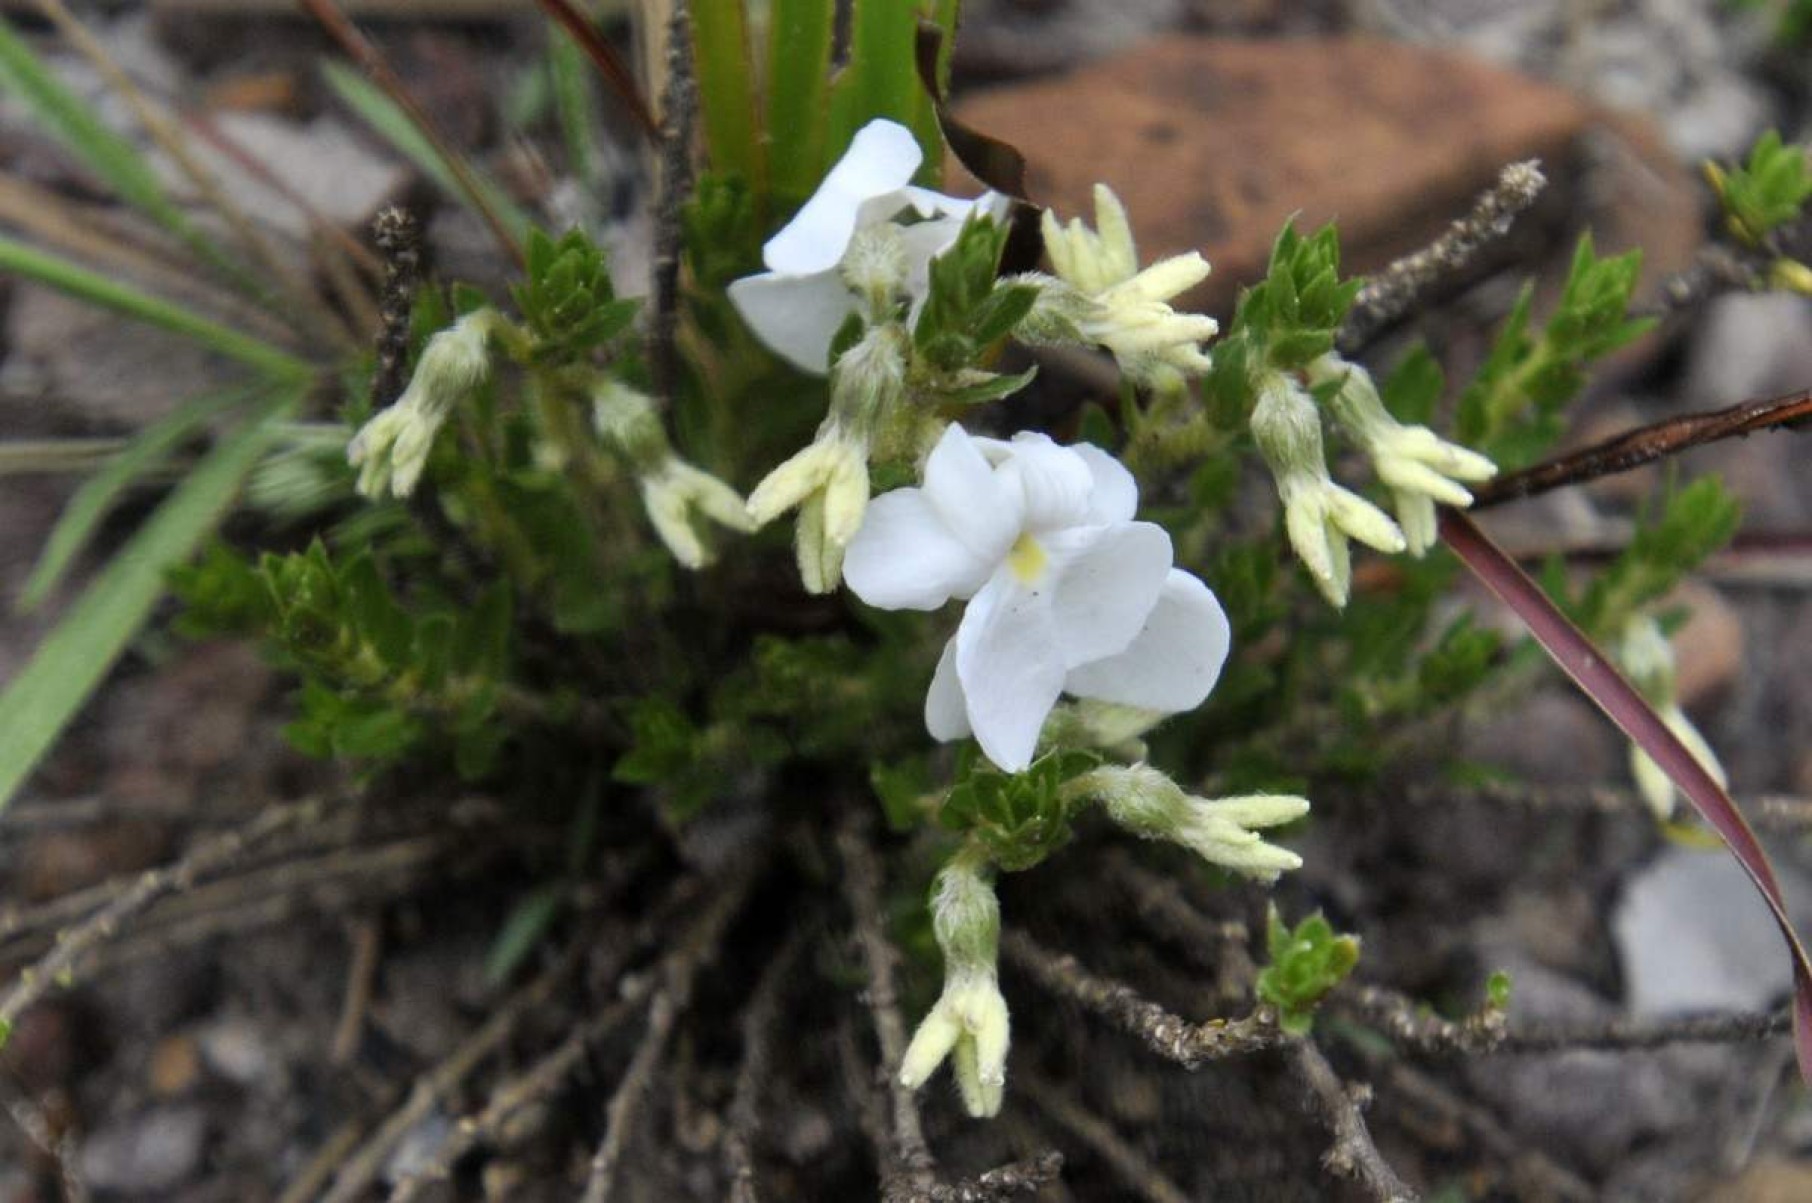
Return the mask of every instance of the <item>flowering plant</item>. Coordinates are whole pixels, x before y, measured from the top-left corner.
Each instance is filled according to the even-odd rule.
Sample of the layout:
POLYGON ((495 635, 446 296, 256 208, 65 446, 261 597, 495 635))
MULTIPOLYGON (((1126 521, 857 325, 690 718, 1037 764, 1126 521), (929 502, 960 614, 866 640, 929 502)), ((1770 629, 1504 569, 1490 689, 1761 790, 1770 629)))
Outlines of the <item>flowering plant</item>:
MULTIPOLYGON (((1288 1046, 1302 1062, 1318 1009, 1354 968, 1360 945, 1319 915, 1288 925, 1271 909, 1262 968, 1229 943, 1227 976, 1247 1015, 1192 1026, 1040 949, 1030 936, 1047 895, 1131 895, 1155 917, 1175 890, 1270 889, 1338 843, 1308 825, 1396 767, 1487 683, 1516 688, 1519 661, 1451 586, 1454 517, 1553 442, 1586 367, 1645 328, 1627 315, 1636 262, 1579 245, 1552 321, 1536 324, 1525 293, 1476 373, 1453 391, 1426 348, 1379 365, 1363 332, 1404 316, 1341 271, 1337 230, 1284 231, 1222 321, 1190 308, 1211 267, 1197 251, 1142 260, 1127 204, 1101 183, 1088 217, 1035 205, 1013 172, 984 171, 995 190, 946 193, 944 139, 974 149, 940 101, 949 56, 911 24, 923 7, 953 28, 956 5, 855 4, 848 63, 832 78, 833 5, 806 0, 770 6, 765 78, 746 59, 757 39, 738 3, 694 6, 668 94, 651 280, 620 281, 592 229, 543 234, 494 187, 471 190, 504 245, 512 287, 420 287, 418 249, 390 240, 377 355, 305 360, 92 278, 63 273, 91 296, 190 333, 261 375, 250 405, 148 526, 153 557, 127 556, 88 610, 112 621, 107 640, 60 638, 0 699, 5 796, 73 707, 43 722, 32 701, 90 688, 173 574, 185 634, 251 636, 296 684, 291 743, 342 766, 363 802, 432 811, 469 788, 505 816, 484 852, 516 855, 493 888, 518 892, 486 968, 501 983, 555 939, 576 950, 537 981, 574 980, 594 938, 632 972, 592 992, 599 1013, 551 1062, 571 1066, 628 1003, 647 999, 647 1031, 609 1113, 632 1112, 701 968, 759 885, 810 919, 746 946, 766 967, 748 1015, 735 1113, 747 1120, 802 943, 853 921, 903 1175, 922 1170, 914 1096, 947 1062, 970 1117, 1000 1114, 1035 1057, 1013 1041, 1049 1019, 1033 988, 1091 1006, 1185 1065, 1207 1048, 1288 1046), (242 485, 276 551, 195 545, 242 485), (673 886, 621 933, 595 907, 649 881, 673 886), (704 171, 694 179, 686 132, 695 115, 704 171), (656 932, 658 969, 641 958, 642 929, 656 932), (893 949, 914 953, 896 982, 893 949)), ((1586 585, 1554 576, 1551 603, 1616 650, 1637 691, 1712 780, 1723 768, 1680 705, 1661 597, 1735 528, 1735 507, 1713 482, 1697 482, 1642 519, 1632 545, 1586 585)), ((1776 232, 1808 199, 1804 164, 1776 141, 1718 179, 1738 235, 1774 281, 1805 282, 1776 232)), ((148 434, 121 462, 155 466, 212 419, 206 406, 148 434)), ((1637 749, 1629 773, 1657 818, 1672 815, 1676 781, 1637 749)), ((120 467, 71 511, 91 525, 131 471, 120 467)), ((457 1125, 451 1160, 503 1121, 457 1125)), ((1200 915, 1163 920, 1200 946, 1200 915)), ((23 69, 0 29, 1 75, 23 69)))

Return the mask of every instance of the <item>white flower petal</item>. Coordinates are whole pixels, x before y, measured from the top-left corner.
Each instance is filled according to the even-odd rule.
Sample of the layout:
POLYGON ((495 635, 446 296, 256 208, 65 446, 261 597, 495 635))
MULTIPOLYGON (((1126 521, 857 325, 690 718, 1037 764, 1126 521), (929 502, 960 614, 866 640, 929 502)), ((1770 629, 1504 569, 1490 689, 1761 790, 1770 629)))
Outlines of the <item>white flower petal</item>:
POLYGON ((1136 638, 1156 605, 1170 570, 1173 556, 1170 538, 1162 528, 1150 523, 1134 522, 1103 526, 1076 527, 1043 535, 1038 542, 1048 559, 1047 576, 1033 588, 1048 592, 1057 643, 1054 653, 1067 670, 1122 651, 1136 638))
POLYGON ((1093 481, 1093 489, 1089 499, 1087 520, 1094 525, 1131 521, 1135 516, 1138 500, 1138 486, 1131 473, 1115 458, 1099 448, 1087 443, 1078 443, 1071 448, 1087 465, 1093 481))
POLYGON ((971 439, 959 425, 950 424, 927 460, 923 476, 926 499, 955 538, 992 566, 1007 553, 1020 531, 1024 502, 1023 490, 1000 478, 982 455, 978 440, 971 439))
POLYGON ((829 172, 813 197, 800 209, 791 222, 764 245, 764 264, 772 271, 798 275, 833 269, 839 263, 857 226, 860 207, 868 200, 904 188, 922 162, 922 152, 908 128, 894 122, 876 119, 856 133, 847 152, 829 172))
POLYGON ((856 301, 834 269, 809 275, 786 275, 770 272, 743 278, 729 284, 728 293, 739 314, 765 345, 805 372, 820 376, 827 375, 830 345, 838 329, 856 308, 856 301))
POLYGON ((955 595, 972 593, 983 584, 994 567, 956 538, 919 488, 899 488, 870 501, 862 526, 846 550, 843 576, 856 595, 869 604, 883 609, 933 610, 955 595))
POLYGON ((971 726, 986 756, 1004 771, 1019 772, 1030 764, 1043 723, 1061 692, 1065 673, 1048 598, 1019 586, 1010 569, 1002 569, 977 593, 965 612, 956 637, 956 675, 960 681, 971 726))
POLYGON ((946 643, 935 671, 926 701, 925 718, 929 734, 942 743, 966 738, 972 734, 961 683, 956 674, 956 640, 954 636, 946 643))
POLYGON ((1049 531, 1077 525, 1087 520, 1094 481, 1087 462, 1072 449, 1057 445, 1045 434, 1022 431, 1008 445, 1008 455, 1001 469, 1003 477, 1017 480, 1025 495, 1024 529, 1035 532, 1049 531))
POLYGON ((1072 695, 1167 713, 1181 713, 1198 707, 1215 685, 1230 650, 1230 625, 1221 605, 1205 584, 1190 573, 1172 568, 1157 602, 1139 634, 1123 652, 1071 669, 1064 688, 1072 695))

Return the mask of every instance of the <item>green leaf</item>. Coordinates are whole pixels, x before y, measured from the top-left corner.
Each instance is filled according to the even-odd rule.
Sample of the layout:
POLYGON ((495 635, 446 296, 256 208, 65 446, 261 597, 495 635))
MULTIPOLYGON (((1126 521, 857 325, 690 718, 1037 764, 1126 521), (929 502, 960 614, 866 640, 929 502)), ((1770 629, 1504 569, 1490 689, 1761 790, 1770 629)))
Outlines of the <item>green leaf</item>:
POLYGON ((592 67, 583 51, 572 38, 551 30, 548 39, 548 76, 569 170, 575 179, 589 185, 599 179, 595 146, 598 132, 594 116, 597 111, 597 98, 592 67))
POLYGON ((773 0, 770 13, 767 126, 772 187, 780 212, 791 212, 814 192, 827 168, 825 145, 828 126, 827 88, 836 4, 832 0, 773 0))
MULTIPOLYGON (((858 130, 872 120, 884 118, 912 127, 921 95, 915 64, 917 22, 920 5, 916 0, 855 0, 850 21, 849 61, 833 84, 831 103, 831 157, 841 154, 858 130)), ((927 161, 941 157, 941 143, 925 148, 927 161)))
POLYGON ((551 883, 535 889, 515 904, 487 954, 483 970, 485 983, 493 989, 507 981, 548 933, 564 908, 567 889, 562 883, 551 883))
POLYGON ((1486 993, 1487 1005, 1496 1010, 1506 1010, 1510 1004, 1512 992, 1512 980, 1509 973, 1499 970, 1490 974, 1486 983, 1486 993))
POLYGON ((78 299, 176 333, 214 351, 252 367, 273 378, 294 381, 314 372, 308 363, 271 344, 222 325, 181 306, 79 266, 70 261, 0 235, 0 272, 11 272, 37 281, 78 299))
POLYGON ((691 8, 694 60, 708 161, 715 171, 740 178, 751 190, 759 208, 764 209, 769 186, 764 138, 758 124, 759 96, 754 79, 744 0, 695 0, 691 8))
MULTIPOLYGON (((473 204, 456 170, 417 126, 410 116, 355 70, 335 61, 323 61, 321 68, 328 86, 351 109, 453 199, 463 204, 473 204)), ((496 216, 515 242, 520 244, 530 224, 528 217, 493 180, 481 173, 474 164, 465 166, 484 207, 496 216)))
POLYGON ((213 394, 192 400, 140 432, 100 470, 83 483, 65 507, 18 599, 20 611, 33 610, 55 588, 113 505, 132 484, 161 467, 184 441, 203 427, 209 418, 247 398, 243 390, 213 394))
POLYGON ((1337 933, 1319 911, 1311 915, 1293 929, 1284 924, 1274 906, 1270 910, 1267 927, 1267 949, 1270 963, 1260 972, 1254 988, 1259 998, 1277 1008, 1283 1029, 1297 1035, 1306 1034, 1312 1025, 1314 1013, 1321 1000, 1352 972, 1359 959, 1359 942, 1356 937, 1337 933))
POLYGON ((1744 165, 1724 168, 1708 162, 1704 169, 1723 207, 1727 225, 1733 235, 1749 246, 1760 247, 1773 231, 1797 219, 1812 196, 1812 158, 1802 146, 1784 144, 1777 130, 1768 130, 1756 140, 1744 165))
POLYGON ((144 623, 164 590, 166 571, 188 558, 228 509, 246 477, 277 437, 276 425, 301 399, 294 390, 272 394, 236 429, 203 458, 103 570, 0 695, 0 811, 4 807, 144 623))

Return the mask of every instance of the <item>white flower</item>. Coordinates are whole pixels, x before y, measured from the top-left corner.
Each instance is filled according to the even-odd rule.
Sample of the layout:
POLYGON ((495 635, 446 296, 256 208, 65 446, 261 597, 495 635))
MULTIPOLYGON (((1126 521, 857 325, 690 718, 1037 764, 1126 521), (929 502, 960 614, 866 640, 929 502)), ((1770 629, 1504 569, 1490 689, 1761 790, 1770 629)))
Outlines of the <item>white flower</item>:
POLYGON ((728 289, 731 301, 756 335, 774 351, 807 373, 825 375, 833 336, 864 299, 903 291, 917 309, 929 287, 929 262, 955 240, 972 210, 999 216, 1008 202, 992 193, 972 202, 909 185, 924 156, 909 129, 893 121, 875 120, 857 132, 847 152, 789 224, 763 246, 764 273, 736 280, 728 289), (880 226, 890 227, 863 239, 857 235, 880 226), (902 214, 921 220, 896 224, 902 214))
POLYGON ((1350 588, 1351 572, 1348 536, 1386 553, 1402 552, 1406 546, 1405 535, 1389 517, 1366 500, 1334 483, 1326 465, 1320 416, 1312 398, 1291 378, 1273 370, 1259 380, 1259 396, 1249 421, 1254 440, 1272 473, 1284 508, 1286 529, 1292 545, 1323 595, 1338 608, 1345 605, 1350 588))
POLYGON ((1489 458, 1441 438, 1424 425, 1401 425, 1385 408, 1369 372, 1331 352, 1309 364, 1307 371, 1311 384, 1339 382, 1327 405, 1335 418, 1371 462, 1380 480, 1391 489, 1395 509, 1412 555, 1423 556, 1436 540, 1436 502, 1462 509, 1472 505, 1472 494, 1459 483, 1485 481, 1496 475, 1497 467, 1489 458))
POLYGON ((925 464, 922 487, 901 488, 873 500, 843 564, 845 577, 856 595, 879 608, 933 610, 952 598, 970 600, 957 631, 945 648, 929 691, 925 721, 934 738, 953 741, 973 733, 990 759, 1004 770, 1020 771, 1030 764, 1045 720, 1062 692, 1165 713, 1189 711, 1208 695, 1228 654, 1231 630, 1218 602, 1200 579, 1172 567, 1171 539, 1158 525, 1134 521, 1138 488, 1125 467, 1092 446, 1059 447, 1043 434, 1021 433, 1010 442, 972 437, 952 424, 925 464))
POLYGON ((939 999, 916 1030, 900 1067, 900 1083, 909 1089, 919 1088, 948 1056, 968 1113, 977 1118, 997 1115, 1004 1092, 1006 1060, 1010 1041, 1010 1016, 998 985, 997 963, 1000 916, 997 896, 982 868, 960 854, 939 873, 932 895, 933 930, 945 960, 945 987, 939 999))
POLYGON ((373 416, 347 445, 348 463, 361 469, 356 489, 366 497, 375 497, 387 490, 400 498, 412 494, 424 469, 435 438, 448 413, 481 385, 490 371, 487 341, 499 317, 493 310, 481 309, 462 317, 453 326, 434 335, 422 351, 409 385, 393 405, 373 416))
POLYGON ((1120 200, 1104 185, 1095 186, 1096 232, 1074 218, 1066 228, 1048 210, 1043 217, 1043 238, 1057 278, 1027 276, 1044 287, 1022 333, 1030 341, 1066 341, 1072 338, 1106 347, 1129 376, 1149 385, 1166 385, 1207 372, 1211 361, 1200 345, 1218 333, 1218 324, 1208 316, 1176 312, 1168 302, 1197 285, 1210 274, 1210 264, 1197 252, 1168 257, 1140 271, 1130 225, 1120 200))

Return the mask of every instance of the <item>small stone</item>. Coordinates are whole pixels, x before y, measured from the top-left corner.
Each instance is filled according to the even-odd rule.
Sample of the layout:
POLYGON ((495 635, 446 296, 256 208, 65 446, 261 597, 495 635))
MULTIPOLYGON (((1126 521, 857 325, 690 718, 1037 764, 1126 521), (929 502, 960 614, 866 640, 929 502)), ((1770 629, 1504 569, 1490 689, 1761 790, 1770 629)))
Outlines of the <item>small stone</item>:
POLYGON ((259 1026, 244 1018, 230 1017, 212 1023, 200 1034, 199 1041, 202 1058, 211 1071, 241 1087, 252 1087, 269 1078, 273 1069, 271 1054, 259 1026))
POLYGON ((1554 183, 1542 204, 1603 192, 1607 201, 1627 202, 1632 179, 1669 194, 1668 204, 1641 197, 1652 220, 1600 241, 1600 251, 1616 251, 1633 234, 1647 247, 1650 274, 1680 267, 1700 236, 1690 177, 1648 138, 1632 137, 1625 122, 1606 123, 1592 106, 1561 89, 1456 53, 1366 39, 1240 40, 1169 36, 1057 78, 985 91, 958 104, 961 119, 1020 148, 1028 156, 1031 195, 1064 217, 1092 214, 1091 190, 1096 181, 1110 181, 1129 211, 1144 260, 1199 248, 1215 271, 1189 302, 1225 314, 1237 288, 1261 276, 1273 238, 1293 212, 1301 230, 1339 219, 1345 270, 1362 274, 1425 244, 1465 211, 1508 162, 1539 157, 1554 183), (1611 127, 1605 175, 1585 187, 1586 132, 1611 127))
MULTIPOLYGON (((1758 1011, 1776 1004, 1792 989, 1791 962, 1765 903, 1739 865, 1728 854, 1672 847, 1628 882, 1613 914, 1612 928, 1623 971, 1628 1009, 1635 1015, 1661 1017, 1711 1011, 1758 1011)), ((1788 901, 1812 897, 1812 882, 1785 863, 1775 866, 1788 901)), ((1806 915, 1795 918, 1803 927, 1806 915)))
POLYGON ((90 1186, 102 1191, 130 1192, 136 1198, 150 1192, 170 1191, 192 1179, 199 1167, 206 1146, 207 1116, 201 1107, 185 1105, 164 1107, 122 1118, 92 1134, 81 1146, 80 1170, 90 1186))
POLYGON ((149 1079, 152 1092, 160 1098, 170 1098, 186 1092, 200 1080, 202 1060, 195 1038, 185 1035, 173 1035, 161 1039, 153 1048, 150 1060, 149 1079))
MULTIPOLYGON (((380 154, 339 118, 324 115, 304 124, 262 111, 229 111, 218 114, 214 123, 221 136, 263 166, 278 181, 332 223, 347 229, 363 227, 381 206, 399 194, 410 176, 408 168, 391 156, 380 154)), ((235 204, 271 227, 301 241, 309 234, 310 216, 223 151, 198 141, 195 150, 235 204)))

